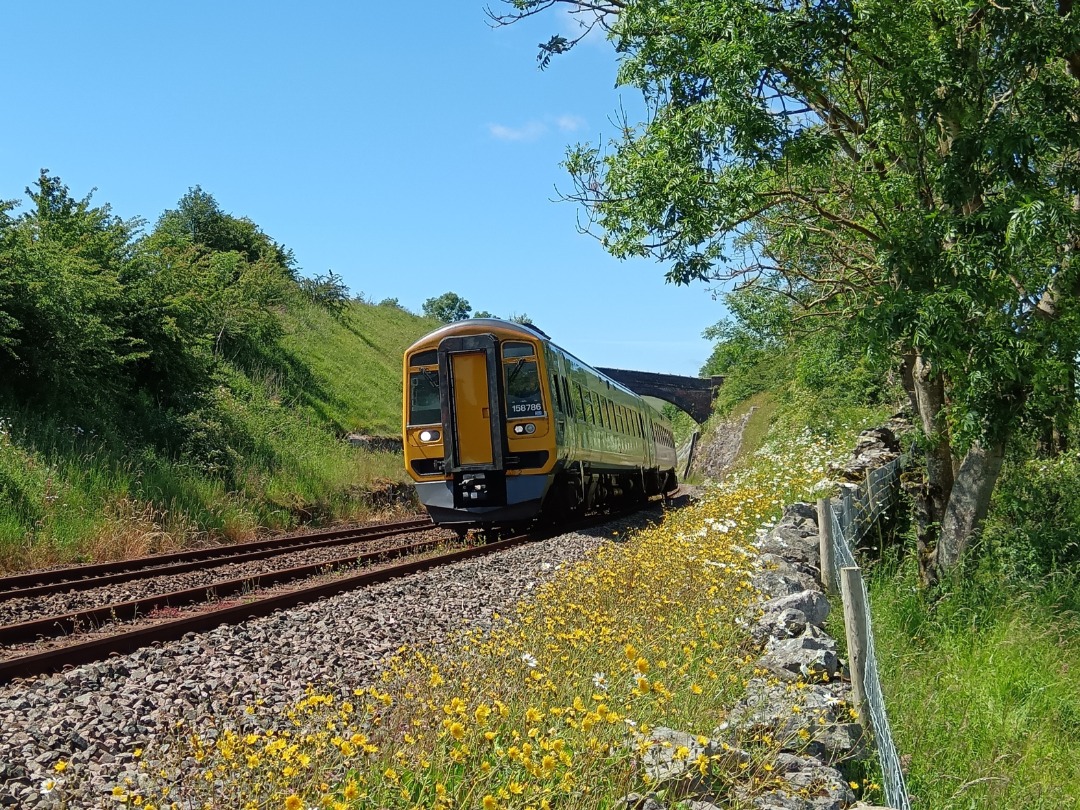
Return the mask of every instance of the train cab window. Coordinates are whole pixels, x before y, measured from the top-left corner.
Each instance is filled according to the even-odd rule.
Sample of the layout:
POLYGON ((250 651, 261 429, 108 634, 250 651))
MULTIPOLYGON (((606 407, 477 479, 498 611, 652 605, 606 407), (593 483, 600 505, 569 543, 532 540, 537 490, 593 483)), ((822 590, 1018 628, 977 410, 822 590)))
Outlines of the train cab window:
POLYGON ((438 364, 438 349, 424 351, 415 353, 409 359, 409 365, 413 367, 426 366, 434 366, 438 364))
POLYGON ((533 348, 530 344, 519 342, 508 342, 503 344, 504 389, 506 398, 507 418, 546 417, 541 388, 541 384, 538 367, 533 348))
POLYGON ((557 412, 561 413, 565 413, 562 394, 561 392, 560 377, 556 374, 552 374, 550 383, 551 389, 554 393, 555 407, 557 412))
POLYGON ((430 369, 424 369, 417 371, 410 371, 409 378, 409 425, 418 425, 437 424, 441 422, 441 407, 438 371, 430 369))
POLYGON ((502 354, 504 360, 508 360, 521 357, 529 357, 535 355, 535 350, 532 344, 518 341, 507 341, 502 344, 502 354))

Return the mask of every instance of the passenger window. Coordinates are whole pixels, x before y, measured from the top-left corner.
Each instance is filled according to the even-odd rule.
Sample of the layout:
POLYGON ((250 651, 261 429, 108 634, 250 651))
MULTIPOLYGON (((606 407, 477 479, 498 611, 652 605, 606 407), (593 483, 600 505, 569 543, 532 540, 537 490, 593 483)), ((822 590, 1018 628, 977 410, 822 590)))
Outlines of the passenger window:
POLYGON ((556 410, 560 413, 564 413, 564 409, 561 391, 560 390, 560 379, 558 375, 553 373, 551 379, 551 388, 554 393, 555 404, 556 410))

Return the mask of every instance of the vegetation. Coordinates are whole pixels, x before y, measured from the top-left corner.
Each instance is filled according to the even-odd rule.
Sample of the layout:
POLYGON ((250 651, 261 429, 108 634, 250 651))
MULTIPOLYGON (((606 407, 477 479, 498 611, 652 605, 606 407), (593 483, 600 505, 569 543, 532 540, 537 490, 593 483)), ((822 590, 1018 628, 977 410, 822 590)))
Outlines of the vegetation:
POLYGON ((469 318, 471 310, 469 302, 454 292, 446 292, 439 296, 425 300, 422 306, 424 315, 444 323, 450 323, 469 318))
POLYGON ((0 392, 0 568, 143 553, 213 536, 239 540, 267 528, 290 528, 301 522, 357 517, 371 511, 372 491, 403 477, 399 458, 350 448, 342 439, 350 430, 397 434, 400 422, 400 358, 404 347, 435 325, 395 307, 374 307, 351 301, 339 276, 299 277, 291 253, 247 220, 224 213, 210 194, 194 187, 144 235, 139 221, 122 221, 87 198, 76 200, 58 178, 43 172, 29 193, 30 209, 17 216, 15 202, 3 203, 0 219, 0 373, 7 383, 0 392))
MULTIPOLYGON (((717 723, 716 709, 732 704, 744 689, 757 654, 740 617, 754 596, 746 584, 751 559, 746 550, 764 520, 777 517, 781 504, 806 497, 836 453, 846 454, 855 426, 832 424, 837 441, 827 444, 805 430, 793 438, 783 429, 737 474, 708 489, 701 504, 666 515, 662 523, 624 538, 617 535, 581 564, 565 567, 512 615, 499 618, 491 629, 469 632, 439 650, 403 649, 380 683, 345 692, 314 686, 306 698, 283 714, 252 697, 251 705, 236 718, 222 718, 219 727, 194 729, 177 755, 199 763, 199 772, 180 779, 169 770, 134 780, 142 793, 134 797, 123 782, 116 789, 130 804, 153 805, 165 788, 170 801, 201 806, 203 801, 239 807, 377 807, 590 808, 612 806, 621 795, 650 790, 650 776, 634 764, 649 744, 648 729, 661 725, 708 735, 717 723)), ((695 768, 722 793, 736 783, 752 795, 769 789, 781 741, 760 734, 737 742, 752 754, 745 766, 731 756, 692 755, 695 768)))
MULTIPOLYGON (((983 519, 1011 436, 1029 429, 1051 430, 1066 420, 1074 397, 1073 363, 1080 345, 1077 251, 1080 241, 1080 32, 1072 0, 1039 0, 1022 8, 980 0, 958 3, 772 4, 754 0, 603 0, 508 0, 508 10, 495 19, 505 24, 561 6, 590 28, 604 28, 620 57, 619 83, 641 90, 650 114, 643 124, 623 123, 621 137, 606 150, 590 144, 570 149, 566 162, 575 186, 570 198, 583 204, 605 247, 616 256, 652 256, 668 265, 667 277, 676 283, 732 278, 791 300, 809 315, 851 321, 863 350, 897 365, 918 417, 926 463, 917 530, 926 584, 957 565, 983 519)), ((558 35, 541 46, 541 63, 575 44, 558 35)))

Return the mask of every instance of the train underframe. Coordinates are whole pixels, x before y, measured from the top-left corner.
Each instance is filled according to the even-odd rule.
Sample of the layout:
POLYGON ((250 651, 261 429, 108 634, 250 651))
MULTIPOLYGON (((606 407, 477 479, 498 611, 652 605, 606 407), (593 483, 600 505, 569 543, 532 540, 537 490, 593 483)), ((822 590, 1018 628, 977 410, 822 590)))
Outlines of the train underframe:
POLYGON ((534 524, 559 525, 587 513, 622 508, 647 502, 650 498, 674 492, 678 486, 674 471, 589 468, 579 464, 546 474, 508 476, 499 471, 484 473, 457 473, 452 481, 431 482, 417 485, 418 494, 436 524, 450 528, 462 536, 471 529, 487 534, 497 534, 510 530, 522 530, 534 524))

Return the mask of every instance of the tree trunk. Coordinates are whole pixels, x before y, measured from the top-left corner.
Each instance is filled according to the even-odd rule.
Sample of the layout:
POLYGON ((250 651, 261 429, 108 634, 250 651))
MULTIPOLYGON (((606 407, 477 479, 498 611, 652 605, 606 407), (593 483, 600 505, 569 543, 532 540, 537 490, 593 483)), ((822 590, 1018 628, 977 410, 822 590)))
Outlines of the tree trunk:
POLYGON ((908 488, 915 498, 916 534, 921 580, 926 587, 933 584, 938 580, 937 549, 940 540, 942 524, 954 485, 954 474, 950 438, 944 416, 945 396, 944 380, 918 352, 911 350, 905 353, 901 370, 902 379, 924 434, 926 461, 926 477, 921 486, 908 488))
POLYGON ((937 577, 953 569, 963 556, 975 532, 987 515, 991 497, 1002 467, 1005 443, 1003 439, 987 448, 977 442, 968 451, 959 467, 955 482, 942 523, 934 561, 937 577))

